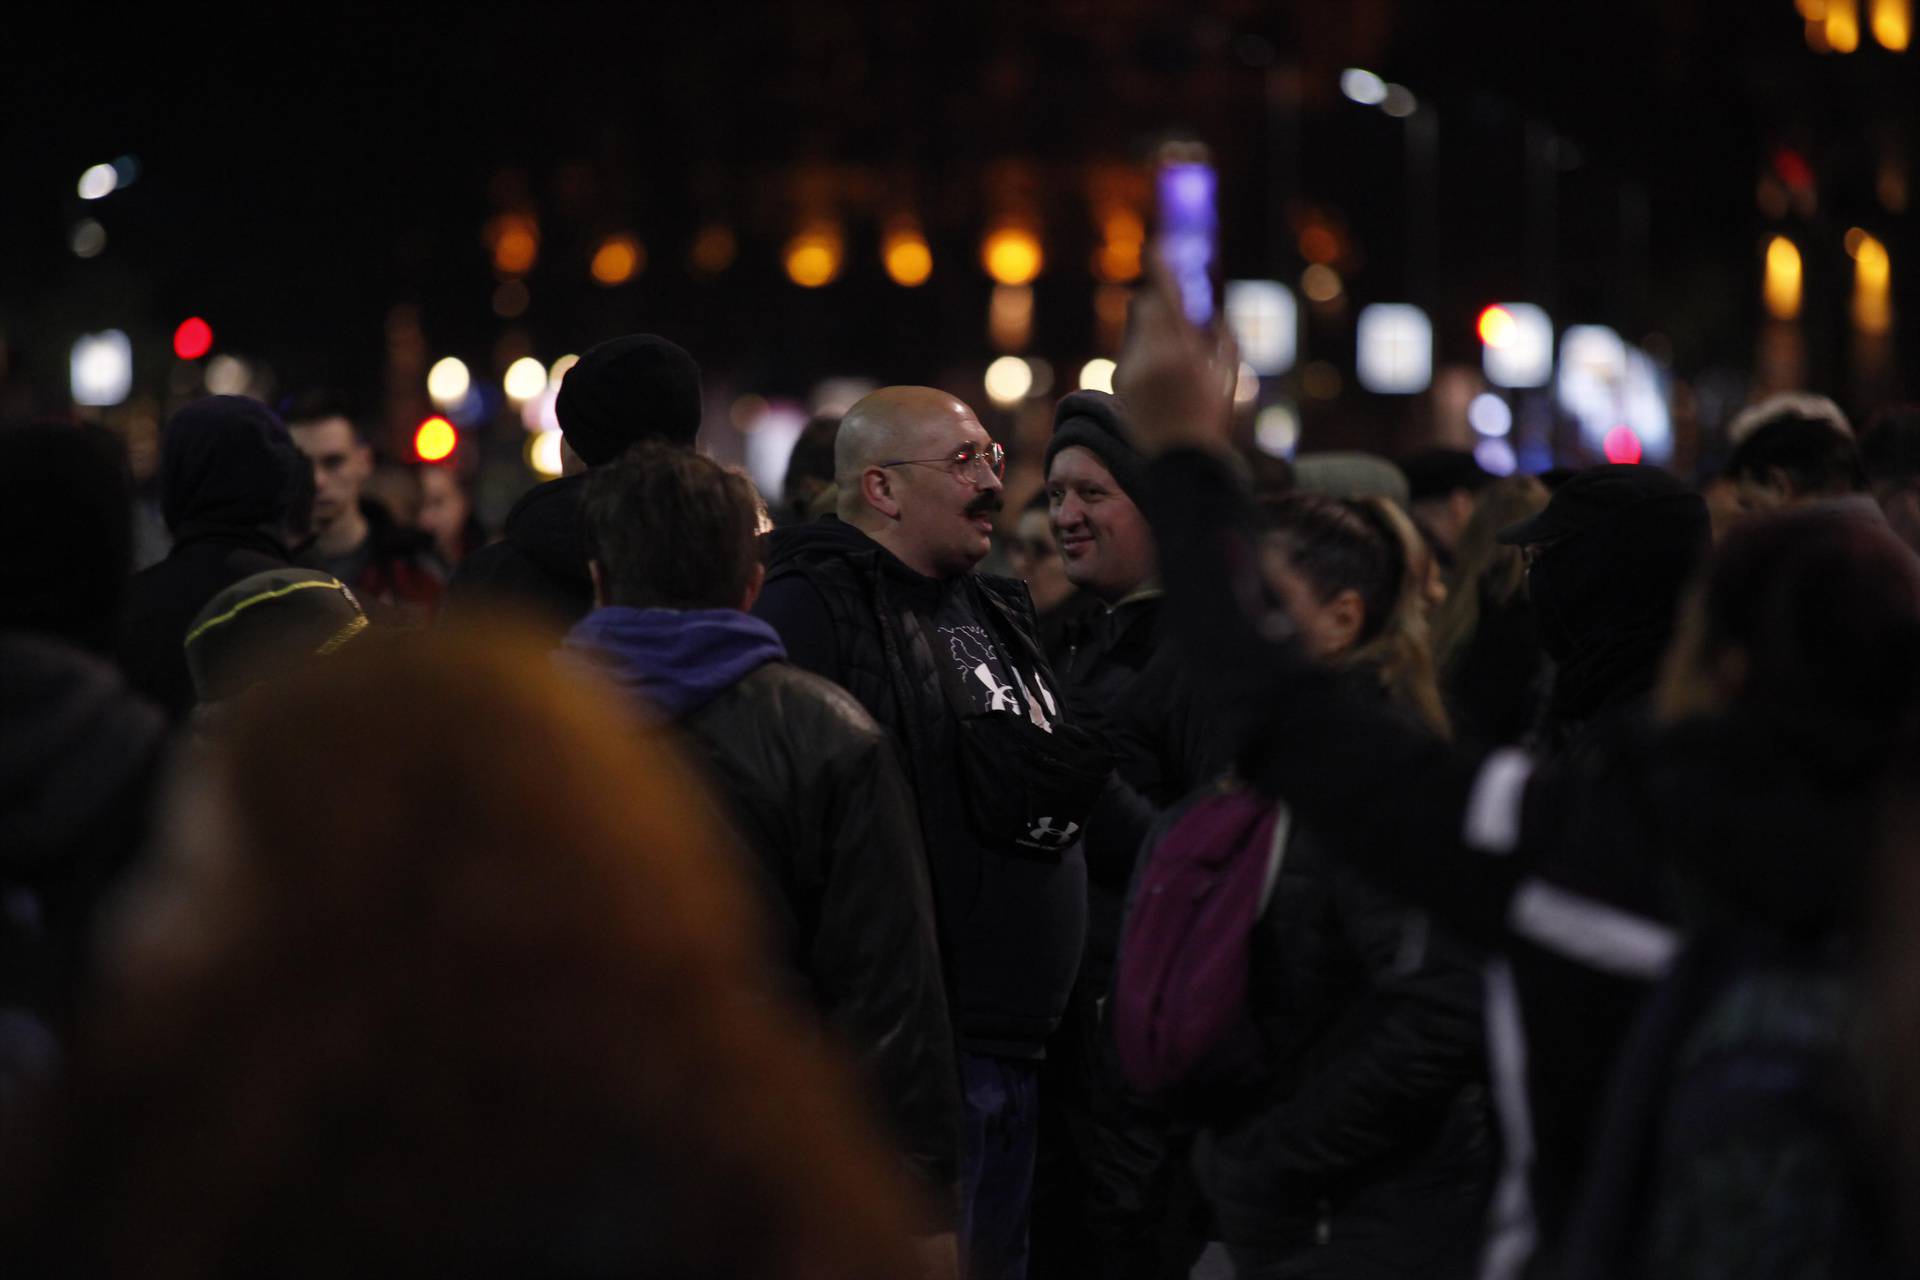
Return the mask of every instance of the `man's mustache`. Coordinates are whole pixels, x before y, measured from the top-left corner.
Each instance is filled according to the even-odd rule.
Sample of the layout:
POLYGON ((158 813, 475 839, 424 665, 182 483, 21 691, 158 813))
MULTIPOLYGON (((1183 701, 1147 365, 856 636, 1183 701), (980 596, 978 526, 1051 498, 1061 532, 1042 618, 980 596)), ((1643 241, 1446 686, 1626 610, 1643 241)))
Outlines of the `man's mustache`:
POLYGON ((994 490, 978 495, 965 509, 965 514, 969 518, 998 513, 1003 509, 1002 495, 994 490))

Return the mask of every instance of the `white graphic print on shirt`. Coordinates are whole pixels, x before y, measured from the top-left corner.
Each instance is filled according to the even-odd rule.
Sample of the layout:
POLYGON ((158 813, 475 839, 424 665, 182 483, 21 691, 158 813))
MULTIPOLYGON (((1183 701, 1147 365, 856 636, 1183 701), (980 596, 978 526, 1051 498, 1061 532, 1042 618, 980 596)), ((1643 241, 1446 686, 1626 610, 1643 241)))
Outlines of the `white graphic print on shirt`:
POLYGON ((986 711, 1024 712, 1035 725, 1049 732, 1058 713, 1053 696, 1036 672, 1031 686, 1018 668, 1003 659, 987 630, 977 625, 957 624, 938 627, 964 686, 973 694, 977 705, 986 711))

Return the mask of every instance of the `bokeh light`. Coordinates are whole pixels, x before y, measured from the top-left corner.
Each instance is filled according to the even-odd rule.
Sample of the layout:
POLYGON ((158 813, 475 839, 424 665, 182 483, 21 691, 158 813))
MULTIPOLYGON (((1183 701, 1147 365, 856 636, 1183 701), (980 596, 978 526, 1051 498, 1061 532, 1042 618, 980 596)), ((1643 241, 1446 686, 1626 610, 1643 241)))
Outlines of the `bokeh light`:
POLYGON ((818 288, 831 283, 840 273, 843 246, 842 237, 836 229, 823 226, 802 231, 788 242, 785 253, 785 267, 790 280, 804 288, 818 288))
POLYGON ((119 185, 119 177, 113 165, 104 163, 91 166, 84 171, 77 183, 77 192, 81 199, 92 201, 103 198, 116 190, 119 185))
POLYGON ((88 218, 75 225, 70 235, 69 246, 76 257, 87 260, 96 256, 106 248, 107 236, 103 225, 95 219, 88 218))
POLYGON ((563 471, 562 435, 557 431, 540 431, 528 437, 525 447, 524 457, 529 467, 536 473, 547 478, 558 477, 563 471))
POLYGON ((1632 464, 1640 462, 1642 455, 1642 445, 1638 436, 1628 426, 1620 425, 1609 431, 1604 439, 1604 452, 1608 462, 1616 464, 1632 464))
POLYGON ((1801 304, 1802 286, 1802 258, 1797 246, 1785 236, 1775 236, 1770 242, 1766 251, 1763 296, 1769 314, 1780 320, 1791 320, 1798 316, 1801 304))
POLYGON ((430 368, 427 379, 428 394, 435 404, 444 409, 457 405, 463 401, 471 387, 471 378, 467 366, 458 358, 450 356, 438 361, 430 368))
POLYGON ((424 462, 440 462, 451 456, 457 446, 458 438, 456 428, 445 417, 433 416, 421 422, 414 433, 414 449, 417 457, 424 462))
POLYGON ((540 395, 547 385, 548 377, 545 366, 537 359, 527 356, 515 360, 507 367, 502 380, 503 390, 510 401, 517 404, 529 401, 540 395))
POLYGON ((883 246, 883 264, 890 278, 903 287, 917 287, 930 279, 933 263, 930 248, 920 231, 911 227, 898 229, 888 235, 883 246))
POLYGON ((989 275, 998 283, 1008 286, 1025 286, 1039 275, 1043 265, 1043 252, 1037 235, 1024 227, 1004 226, 991 231, 982 245, 982 262, 989 275))
POLYGON ((626 283, 645 267, 645 251, 640 242, 630 235, 614 235, 608 237, 601 243, 592 260, 590 270, 595 281, 604 286, 615 286, 626 283))
POLYGON ((1081 367, 1079 378, 1079 385, 1081 389, 1102 391, 1111 394, 1113 390, 1113 380, 1117 367, 1113 360, 1102 357, 1090 360, 1081 367))
POLYGON ((214 335, 209 323, 197 315, 184 320, 176 329, 173 336, 173 348, 176 356, 184 360, 194 360, 205 356, 213 347, 214 335))
POLYGON ((1031 391, 1034 383, 1034 373, 1029 363, 1016 355, 999 357, 989 365, 985 373, 984 387, 991 401, 998 407, 1009 408, 1021 402, 1031 391))
POLYGON ((124 331, 111 329, 100 333, 82 335, 73 345, 70 355, 70 393, 75 404, 87 407, 106 407, 122 403, 131 391, 133 367, 130 340, 124 331))

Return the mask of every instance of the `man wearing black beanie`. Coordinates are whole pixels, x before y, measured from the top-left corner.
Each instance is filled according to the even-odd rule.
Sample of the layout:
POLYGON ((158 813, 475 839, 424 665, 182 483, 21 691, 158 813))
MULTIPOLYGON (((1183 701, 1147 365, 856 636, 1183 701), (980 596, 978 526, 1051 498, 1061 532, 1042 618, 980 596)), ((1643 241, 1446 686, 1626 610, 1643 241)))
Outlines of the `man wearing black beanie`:
POLYGON ((1072 713, 1104 736, 1116 754, 1116 779, 1085 827, 1089 882, 1089 924, 1080 975, 1065 1017, 1049 1048, 1042 1102, 1049 1176, 1037 1187, 1034 1225, 1036 1266, 1097 1276, 1184 1274, 1201 1248, 1174 1221, 1184 1160, 1163 1119, 1130 1101, 1101 1023, 1112 980, 1124 899, 1137 851, 1157 815, 1224 766, 1187 691, 1187 682, 1161 638, 1161 604, 1155 538, 1136 500, 1144 494, 1145 462, 1132 445, 1123 403, 1107 393, 1082 390, 1060 400, 1045 457, 1050 518, 1068 578, 1101 606, 1068 632, 1069 649, 1061 674, 1072 713))
MULTIPOLYGON (((635 334, 612 339, 593 346, 565 373, 555 407, 566 444, 589 470, 618 459, 634 444, 647 439, 692 448, 700 425, 702 396, 700 367, 682 347, 655 334, 635 334)), ((468 555, 450 581, 443 609, 454 616, 502 606, 530 612, 564 632, 594 607, 581 505, 586 477, 578 473, 548 482, 528 491, 509 512, 501 539, 468 555)))

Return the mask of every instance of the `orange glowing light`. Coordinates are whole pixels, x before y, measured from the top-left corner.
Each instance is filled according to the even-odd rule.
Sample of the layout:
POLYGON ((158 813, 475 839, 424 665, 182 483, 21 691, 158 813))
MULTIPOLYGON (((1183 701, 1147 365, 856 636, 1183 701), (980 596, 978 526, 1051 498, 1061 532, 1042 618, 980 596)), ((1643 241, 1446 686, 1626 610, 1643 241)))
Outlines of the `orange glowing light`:
POLYGON ((1870 24, 1875 40, 1890 52, 1905 52, 1910 46, 1912 19, 1911 0, 1872 0, 1870 24))
POLYGON ((1803 271, 1801 255, 1796 245, 1786 237, 1776 236, 1770 242, 1766 253, 1763 292, 1765 306, 1775 319, 1792 320, 1800 313, 1803 271))
POLYGON ((1855 286, 1852 304, 1852 316, 1856 327, 1865 335, 1883 335, 1892 329, 1891 277, 1890 256, 1884 244, 1876 238, 1863 232, 1855 251, 1855 286))
POLYGON ((1477 331, 1484 345, 1501 350, 1513 342, 1518 333, 1518 325, 1511 313, 1501 306, 1495 305, 1485 309, 1478 318, 1477 331))
POLYGON ((537 225, 532 218, 525 215, 504 215, 494 220, 490 227, 494 264, 497 271, 504 275, 515 276, 524 274, 531 269, 537 257, 538 249, 538 234, 537 225))
POLYGON ((788 242, 784 261, 787 273, 794 283, 807 288, 816 288, 826 285, 837 277, 841 265, 842 241, 838 232, 829 228, 816 228, 801 232, 788 242))
POLYGON ((417 457, 424 462, 441 462, 451 456, 456 448, 458 439, 456 429, 446 418, 435 416, 425 420, 417 427, 414 438, 414 446, 417 457))
POLYGON ((605 286, 616 286, 627 282, 643 268, 645 263, 645 248, 633 237, 625 235, 613 235, 604 240, 594 255, 590 268, 593 279, 605 286))
POLYGON ((1825 32, 1827 43, 1834 52, 1845 54, 1853 53, 1858 47, 1860 36, 1858 0, 1828 0, 1825 22, 1825 32))
POLYGON ((1002 227, 992 232, 982 245, 982 262, 989 275, 999 284, 1016 287, 1030 284, 1040 272, 1043 264, 1043 253, 1039 240, 1031 231, 1017 227, 1002 227))
POLYGON ((1101 220, 1102 243, 1093 256, 1093 270, 1096 278, 1108 284, 1126 283, 1138 279, 1142 271, 1142 256, 1146 235, 1144 224, 1132 209, 1116 208, 1108 211, 1101 220))
POLYGON ((890 233, 883 247, 883 262, 890 279, 904 287, 916 287, 926 282, 932 272, 933 262, 928 244, 918 230, 906 229, 890 233))

